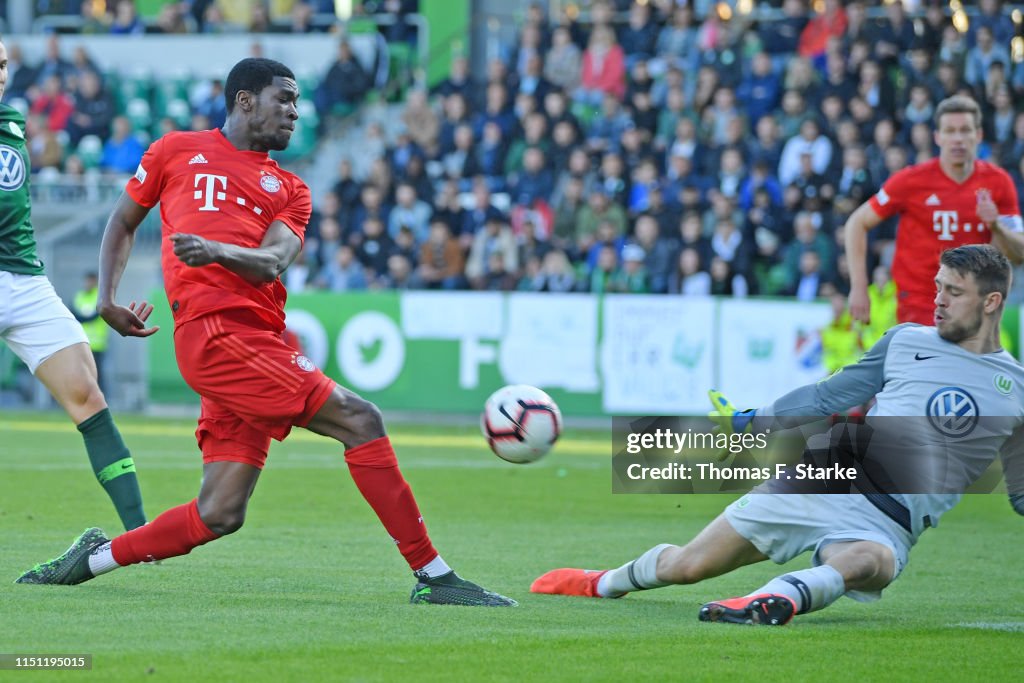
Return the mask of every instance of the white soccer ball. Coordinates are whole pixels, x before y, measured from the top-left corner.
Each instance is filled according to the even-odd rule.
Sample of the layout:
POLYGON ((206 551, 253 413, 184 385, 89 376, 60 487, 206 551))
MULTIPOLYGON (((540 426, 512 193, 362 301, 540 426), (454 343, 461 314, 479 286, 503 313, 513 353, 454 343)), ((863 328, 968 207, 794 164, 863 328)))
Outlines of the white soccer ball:
POLYGON ((487 399, 481 419, 482 432, 493 452, 499 457, 511 463, 522 464, 533 462, 544 456, 559 437, 562 429, 562 417, 558 407, 548 394, 538 388, 527 385, 510 385, 497 390, 487 399))

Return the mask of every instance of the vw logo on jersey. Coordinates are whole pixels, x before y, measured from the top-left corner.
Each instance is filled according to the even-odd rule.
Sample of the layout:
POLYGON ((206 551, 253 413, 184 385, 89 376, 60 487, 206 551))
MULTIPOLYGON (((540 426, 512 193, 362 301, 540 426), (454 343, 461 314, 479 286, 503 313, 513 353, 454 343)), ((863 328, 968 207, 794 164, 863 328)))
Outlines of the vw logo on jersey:
POLYGON ((25 164, 21 155, 15 148, 7 145, 0 145, 0 190, 7 191, 13 191, 19 189, 24 183, 26 176, 26 169, 25 164))
POLYGON ((968 435, 976 426, 979 420, 979 411, 977 403, 969 393, 963 389, 949 386, 941 388, 932 395, 927 404, 927 414, 932 425, 936 430, 948 437, 962 437, 968 435))

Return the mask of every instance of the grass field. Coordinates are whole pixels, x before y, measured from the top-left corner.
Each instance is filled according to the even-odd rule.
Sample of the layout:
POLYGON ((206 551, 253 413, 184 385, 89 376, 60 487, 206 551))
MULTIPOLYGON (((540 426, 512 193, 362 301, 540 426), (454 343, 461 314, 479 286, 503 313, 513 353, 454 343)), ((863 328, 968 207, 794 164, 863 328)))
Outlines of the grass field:
MULTIPOLYGON (((77 432, 58 415, 0 414, 0 653, 92 653, 92 672, 0 672, 0 680, 325 681, 519 681, 737 680, 1019 680, 1024 654, 1024 523, 999 495, 969 497, 915 548, 908 568, 879 604, 863 605, 847 600, 779 629, 700 624, 695 615, 702 601, 749 592, 780 571, 772 564, 751 567, 698 586, 666 588, 613 601, 534 596, 527 589, 534 576, 556 566, 614 567, 660 542, 683 542, 729 502, 726 496, 612 495, 608 438, 599 433, 569 433, 549 459, 530 466, 509 466, 488 453, 474 428, 393 427, 392 436, 436 543, 461 574, 521 601, 517 609, 475 609, 408 605, 412 576, 347 475, 337 446, 302 432, 275 446, 250 508, 247 524, 239 533, 157 566, 131 567, 74 588, 13 585, 21 571, 60 552, 87 525, 120 531, 112 508, 91 474, 77 432)), ((123 418, 121 426, 136 459, 150 516, 194 497, 201 471, 189 422, 123 418)), ((808 566, 805 556, 791 566, 808 566)))

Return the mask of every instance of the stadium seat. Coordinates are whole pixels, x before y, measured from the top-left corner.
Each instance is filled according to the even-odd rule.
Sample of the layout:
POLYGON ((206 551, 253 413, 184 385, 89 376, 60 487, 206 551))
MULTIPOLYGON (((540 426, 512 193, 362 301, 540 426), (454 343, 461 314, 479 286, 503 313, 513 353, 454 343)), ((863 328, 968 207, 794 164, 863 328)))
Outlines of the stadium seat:
POLYGON ((97 168, 102 157, 103 149, 103 142, 97 135, 85 135, 79 142, 76 149, 76 153, 81 159, 86 169, 97 168))
POLYGON ((169 101, 162 114, 172 119, 180 130, 188 130, 190 126, 192 113, 190 105, 183 99, 177 98, 169 101))
POLYGON ((126 110, 130 102, 135 99, 149 100, 152 92, 153 82, 151 74, 149 72, 141 70, 131 74, 123 74, 118 80, 116 93, 118 101, 122 109, 126 110))
POLYGON ((152 117, 150 105, 147 101, 141 98, 133 98, 126 103, 125 110, 125 114, 132 123, 136 131, 146 130, 152 125, 152 117))

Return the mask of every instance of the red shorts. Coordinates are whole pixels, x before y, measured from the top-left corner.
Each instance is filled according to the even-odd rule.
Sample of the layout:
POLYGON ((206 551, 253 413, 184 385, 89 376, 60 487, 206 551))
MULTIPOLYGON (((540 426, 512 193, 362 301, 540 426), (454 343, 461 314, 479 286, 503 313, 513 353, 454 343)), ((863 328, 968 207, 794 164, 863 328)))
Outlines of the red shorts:
POLYGON ((280 334, 268 328, 266 323, 252 313, 235 314, 212 314, 186 322, 175 329, 175 348, 178 365, 184 379, 201 397, 201 411, 196 436, 205 462, 230 461, 247 463, 260 468, 264 466, 271 439, 283 440, 294 426, 305 426, 326 401, 336 383, 326 376, 307 358, 286 343, 280 334))
POLYGON ((935 303, 935 293, 910 292, 901 290, 898 294, 897 309, 897 318, 900 323, 912 322, 928 326, 934 326, 935 303))

